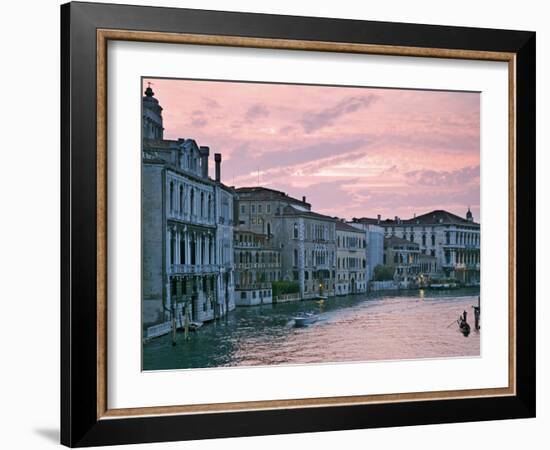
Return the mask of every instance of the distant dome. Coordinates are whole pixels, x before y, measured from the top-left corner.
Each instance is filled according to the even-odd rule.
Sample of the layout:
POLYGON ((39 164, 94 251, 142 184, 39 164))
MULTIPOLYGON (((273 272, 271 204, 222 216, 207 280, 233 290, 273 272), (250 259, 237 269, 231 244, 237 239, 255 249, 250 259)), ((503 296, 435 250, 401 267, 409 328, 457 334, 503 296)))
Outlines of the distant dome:
POLYGON ((473 215, 469 207, 468 210, 466 214, 466 219, 469 221, 473 221, 473 215))

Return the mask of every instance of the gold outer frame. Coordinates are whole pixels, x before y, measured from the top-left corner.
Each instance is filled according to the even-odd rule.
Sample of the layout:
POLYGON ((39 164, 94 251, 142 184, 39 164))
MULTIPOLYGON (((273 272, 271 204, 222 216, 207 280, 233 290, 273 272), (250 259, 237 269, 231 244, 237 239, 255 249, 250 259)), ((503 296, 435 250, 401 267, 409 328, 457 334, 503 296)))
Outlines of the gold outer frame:
POLYGON ((97 324, 97 419, 102 420, 129 417, 139 417, 164 415, 210 413, 350 405, 489 397, 516 396, 516 171, 516 53, 398 46, 259 38, 213 35, 169 33, 106 29, 98 29, 96 33, 97 41, 97 167, 97 324), (509 166, 508 193, 509 218, 508 223, 509 277, 508 292, 509 321, 508 362, 508 387, 498 388, 403 393, 399 394, 384 394, 238 402, 109 409, 107 402, 107 218, 107 45, 109 40, 225 46, 276 49, 372 54, 395 56, 422 57, 499 61, 508 63, 509 83, 509 128, 508 162, 509 166))

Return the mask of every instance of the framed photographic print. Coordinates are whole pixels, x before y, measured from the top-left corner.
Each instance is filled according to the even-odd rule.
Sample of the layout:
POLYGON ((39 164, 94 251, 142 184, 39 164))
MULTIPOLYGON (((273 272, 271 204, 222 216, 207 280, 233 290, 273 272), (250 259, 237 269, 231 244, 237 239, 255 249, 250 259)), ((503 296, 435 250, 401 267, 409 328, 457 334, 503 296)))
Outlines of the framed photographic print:
POLYGON ((532 417, 535 413, 535 177, 535 33, 531 32, 70 2, 61 8, 62 38, 62 327, 62 444, 84 446, 532 417))

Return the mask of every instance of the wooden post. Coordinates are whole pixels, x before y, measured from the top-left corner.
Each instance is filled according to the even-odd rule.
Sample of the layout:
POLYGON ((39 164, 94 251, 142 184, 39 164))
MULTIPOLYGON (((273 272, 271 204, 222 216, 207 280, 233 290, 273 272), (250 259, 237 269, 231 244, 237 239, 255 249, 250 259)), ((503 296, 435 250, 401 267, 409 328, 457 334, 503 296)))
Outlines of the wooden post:
POLYGON ((184 337, 186 341, 188 339, 189 323, 189 310, 187 302, 186 301, 185 308, 184 327, 184 337))
POLYGON ((175 346, 176 346, 176 329, 177 325, 176 320, 176 308, 174 305, 172 308, 172 315, 171 313, 172 319, 172 345, 175 346))

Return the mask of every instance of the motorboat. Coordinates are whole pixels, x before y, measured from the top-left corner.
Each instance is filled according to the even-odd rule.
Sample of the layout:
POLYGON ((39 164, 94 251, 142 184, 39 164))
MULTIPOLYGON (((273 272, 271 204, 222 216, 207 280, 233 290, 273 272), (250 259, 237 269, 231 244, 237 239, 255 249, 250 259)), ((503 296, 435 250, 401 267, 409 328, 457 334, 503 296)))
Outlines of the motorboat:
POLYGON ((318 321, 319 320, 318 316, 311 313, 307 313, 294 317, 294 326, 297 327, 305 327, 310 325, 318 321))
POLYGON ((201 322, 190 322, 189 325, 189 330, 192 331, 197 331, 201 326, 202 328, 203 323, 201 322))

